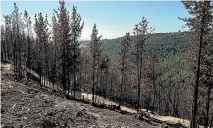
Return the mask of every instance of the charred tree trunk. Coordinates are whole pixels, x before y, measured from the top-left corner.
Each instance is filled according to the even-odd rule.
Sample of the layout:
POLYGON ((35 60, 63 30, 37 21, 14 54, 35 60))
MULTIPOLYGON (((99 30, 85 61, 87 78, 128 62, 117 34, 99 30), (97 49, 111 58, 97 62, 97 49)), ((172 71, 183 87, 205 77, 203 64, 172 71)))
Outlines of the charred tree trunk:
POLYGON ((94 57, 93 55, 93 59, 92 62, 93 60, 92 67, 92 100, 94 103, 94 99, 95 87, 95 80, 94 82, 95 76, 95 70, 94 61, 94 57))
POLYGON ((206 106, 206 112, 205 125, 206 128, 208 127, 209 120, 209 116, 210 102, 210 98, 211 90, 211 86, 209 85, 207 92, 206 106))
POLYGON ((75 35, 74 37, 74 60, 73 64, 74 68, 73 66, 74 78, 74 97, 75 99, 76 87, 76 61, 77 57, 76 52, 76 48, 75 35))
MULTIPOLYGON (((197 104, 198 96, 198 89, 199 85, 200 71, 201 56, 201 52, 203 40, 203 34, 204 30, 203 27, 204 21, 204 17, 202 17, 201 26, 202 24, 201 28, 202 27, 200 32, 199 41, 199 48, 197 62, 196 74, 195 83, 194 89, 193 102, 192 112, 191 123, 191 128, 196 128, 197 126, 196 122, 197 112, 198 104, 197 106, 198 102, 197 104)), ((204 12, 205 14, 205 9, 204 12)))

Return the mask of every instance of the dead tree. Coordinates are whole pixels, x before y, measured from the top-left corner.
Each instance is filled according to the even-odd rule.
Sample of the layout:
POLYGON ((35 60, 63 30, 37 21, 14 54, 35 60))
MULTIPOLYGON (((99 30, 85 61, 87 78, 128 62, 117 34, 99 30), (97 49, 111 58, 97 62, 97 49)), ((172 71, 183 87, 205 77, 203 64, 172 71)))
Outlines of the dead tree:
POLYGON ((188 10, 189 14, 193 15, 193 17, 187 18, 179 18, 184 21, 185 21, 187 26, 189 27, 190 31, 193 34, 192 39, 196 46, 196 56, 197 54, 196 63, 196 70, 194 90, 192 109, 191 124, 190 128, 195 128, 197 127, 196 123, 197 111, 198 107, 197 103, 198 97, 198 90, 200 82, 200 76, 202 49, 206 36, 210 30, 209 28, 211 27, 213 14, 212 15, 211 9, 212 11, 212 1, 202 1, 198 2, 194 1, 193 2, 189 1, 183 1, 183 5, 184 4, 186 9, 188 10))
POLYGON ((153 28, 149 27, 148 26, 149 22, 143 17, 141 22, 139 24, 135 25, 135 28, 133 29, 133 33, 135 36, 134 44, 134 48, 135 52, 133 52, 133 55, 137 56, 136 57, 135 64, 136 62, 137 78, 137 84, 138 88, 137 89, 138 93, 137 96, 138 94, 137 105, 137 110, 139 110, 140 106, 140 94, 141 96, 140 91, 141 93, 140 89, 142 80, 142 72, 143 60, 142 56, 143 57, 144 44, 146 41, 150 36, 150 35, 154 30, 153 28))

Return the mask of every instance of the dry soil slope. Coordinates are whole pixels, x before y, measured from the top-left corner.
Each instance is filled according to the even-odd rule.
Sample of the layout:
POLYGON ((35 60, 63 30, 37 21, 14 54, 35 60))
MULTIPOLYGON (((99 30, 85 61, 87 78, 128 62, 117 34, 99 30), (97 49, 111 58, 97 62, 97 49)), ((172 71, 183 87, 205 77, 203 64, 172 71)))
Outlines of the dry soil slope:
POLYGON ((109 127, 119 128, 117 127, 142 128, 149 128, 160 127, 158 126, 154 126, 145 122, 136 119, 131 115, 123 115, 119 113, 104 109, 95 108, 89 104, 86 104, 70 100, 67 100, 38 87, 35 83, 29 84, 31 85, 26 85, 15 80, 11 73, 4 70, 1 73, 2 77, 1 86, 1 101, 2 105, 1 112, 1 126, 4 127, 27 127, 31 128, 40 127, 82 127, 86 128, 93 127, 93 128, 106 127, 111 128, 109 127))

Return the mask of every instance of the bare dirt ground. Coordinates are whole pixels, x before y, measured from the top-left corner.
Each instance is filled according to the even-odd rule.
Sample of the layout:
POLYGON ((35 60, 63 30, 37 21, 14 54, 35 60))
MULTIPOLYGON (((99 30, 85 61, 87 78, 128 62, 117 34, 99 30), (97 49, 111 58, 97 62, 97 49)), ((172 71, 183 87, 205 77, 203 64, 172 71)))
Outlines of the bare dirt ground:
POLYGON ((1 84, 1 127, 4 128, 66 128, 70 127, 71 128, 75 127, 82 128, 144 128, 156 128, 162 126, 159 124, 150 124, 139 120, 134 118, 134 115, 123 115, 120 113, 105 109, 100 109, 92 106, 92 105, 74 101, 70 100, 60 97, 61 93, 53 93, 53 91, 47 88, 43 88, 39 87, 36 83, 31 82, 28 86, 23 83, 16 81, 11 73, 2 70, 1 75, 2 79, 1 84))

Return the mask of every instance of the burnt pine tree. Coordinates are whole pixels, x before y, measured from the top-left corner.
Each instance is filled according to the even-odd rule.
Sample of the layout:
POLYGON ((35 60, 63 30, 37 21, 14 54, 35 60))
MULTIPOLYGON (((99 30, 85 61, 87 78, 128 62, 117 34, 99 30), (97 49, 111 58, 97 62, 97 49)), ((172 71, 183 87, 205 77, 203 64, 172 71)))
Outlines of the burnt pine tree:
POLYGON ((4 15, 5 22, 5 26, 2 25, 2 36, 3 40, 2 38, 1 49, 1 60, 4 62, 11 62, 12 58, 12 42, 11 35, 12 37, 11 24, 12 22, 11 19, 12 21, 11 17, 12 19, 11 15, 4 15))
POLYGON ((58 55, 59 53, 61 58, 60 61, 61 64, 60 69, 62 69, 61 77, 61 83, 63 87, 63 91, 65 92, 69 88, 68 85, 68 79, 69 81, 68 74, 68 67, 67 56, 68 58, 67 51, 68 45, 71 40, 71 29, 69 13, 66 8, 65 6, 65 2, 63 1, 59 1, 60 6, 57 11, 55 10, 54 10, 56 14, 57 23, 58 33, 58 42, 60 43, 59 50, 60 48, 58 55))
POLYGON ((77 73, 79 62, 80 50, 79 45, 80 47, 79 38, 80 38, 84 23, 85 22, 81 23, 81 16, 78 14, 75 6, 73 6, 73 10, 71 18, 71 41, 68 45, 68 47, 71 46, 71 49, 70 49, 69 49, 68 53, 72 53, 73 52, 73 54, 68 54, 68 56, 72 56, 72 60, 73 64, 72 66, 73 72, 73 76, 74 92, 74 99, 75 97, 76 86, 77 73), (71 50, 73 51, 69 51, 71 50))
POLYGON ((47 50, 47 46, 49 38, 49 32, 48 34, 49 28, 48 30, 48 25, 47 16, 45 19, 42 14, 43 13, 38 13, 38 19, 36 15, 35 18, 35 31, 38 41, 39 47, 39 51, 36 51, 40 53, 39 54, 38 67, 40 78, 40 85, 44 84, 44 86, 46 82, 46 78, 48 75, 48 65, 47 50))
MULTIPOLYGON (((102 85, 101 84, 101 71, 102 73, 101 68, 101 60, 103 56, 102 54, 103 48, 102 47, 102 43, 100 40, 97 44, 97 49, 96 54, 97 52, 96 57, 96 65, 97 63, 96 68, 96 77, 95 75, 96 79, 95 77, 97 84, 95 92, 96 90, 96 95, 98 92, 98 87, 100 89, 102 85)), ((100 95, 102 95, 101 92, 100 90, 100 95)))
POLYGON ((20 33, 21 29, 20 28, 22 20, 21 17, 21 13, 20 15, 19 10, 15 2, 14 5, 14 9, 12 13, 12 30, 14 34, 13 39, 14 40, 13 45, 13 55, 14 69, 14 73, 18 76, 19 80, 21 77, 21 43, 20 39, 21 31, 20 33))
POLYGON ((45 29, 44 40, 44 53, 45 59, 44 57, 45 62, 44 60, 44 67, 45 65, 44 69, 45 73, 45 77, 44 84, 48 84, 49 82, 49 75, 50 77, 49 68, 49 56, 48 58, 49 54, 49 44, 48 46, 50 37, 49 29, 47 27, 49 26, 47 14, 46 13, 45 20, 45 27, 48 29, 45 29))
POLYGON ((55 83, 57 79, 57 75, 58 63, 58 44, 57 46, 58 38, 59 38, 58 35, 58 27, 57 20, 54 14, 53 13, 52 22, 52 38, 54 45, 54 57, 53 66, 51 72, 51 78, 53 86, 53 89, 55 84, 55 83))
MULTIPOLYGON (((35 15, 35 19, 34 30, 36 34, 37 49, 37 51, 36 51, 38 56, 37 57, 37 68, 36 66, 39 76, 39 82, 41 86, 42 84, 42 79, 43 71, 42 73, 43 68, 42 61, 43 57, 42 59, 42 53, 41 38, 40 40, 41 36, 41 32, 39 22, 39 18, 38 20, 36 13, 35 15)), ((42 20, 43 22, 43 19, 42 20)))
POLYGON ((107 94, 108 86, 108 78, 110 63, 110 59, 108 55, 106 54, 104 54, 101 58, 101 64, 100 66, 102 78, 101 76, 102 79, 100 79, 100 91, 104 98, 106 98, 107 94), (102 85, 102 89, 101 91, 101 87, 102 85))
MULTIPOLYGON (((210 108, 211 95, 213 87, 213 48, 213 36, 212 31, 211 33, 210 31, 207 36, 206 34, 205 42, 203 43, 201 57, 201 65, 200 81, 201 85, 203 85, 205 91, 204 92, 204 93, 206 97, 204 100, 205 102, 205 112, 204 123, 205 127, 209 127, 210 121, 210 108)), ((211 31, 213 30, 213 28, 209 28, 211 29, 211 31)), ((212 21, 212 26, 213 24, 213 20, 212 21)), ((211 18, 213 19, 213 17, 211 18)), ((213 9, 213 6, 212 7, 213 9)))
POLYGON ((154 30, 153 28, 148 26, 149 22, 143 17, 142 16, 142 20, 139 24, 135 25, 135 28, 133 30, 133 34, 135 35, 134 46, 135 52, 133 52, 133 56, 134 54, 136 58, 135 62, 136 64, 137 80, 137 89, 138 93, 137 104, 137 111, 139 110, 140 106, 140 89, 142 81, 142 70, 143 60, 142 56, 143 58, 144 45, 146 41, 150 36, 150 35, 154 30))
MULTIPOLYGON (((27 68, 31 70, 32 65, 31 62, 32 64, 31 53, 31 48, 32 50, 30 40, 31 27, 31 23, 32 23, 30 18, 26 10, 25 9, 24 16, 25 21, 27 32, 27 63, 26 61, 27 65, 26 63, 27 68)), ((27 83, 29 83, 29 74, 27 71, 27 83)))
POLYGON ((3 25, 1 27, 1 61, 4 62, 5 62, 6 59, 4 58, 6 58, 5 55, 6 50, 5 50, 7 39, 7 29, 6 31, 7 27, 7 19, 4 15, 5 19, 6 25, 5 29, 3 25))
POLYGON ((1 44, 1 61, 4 62, 11 62, 13 58, 13 36, 14 32, 12 32, 12 23, 15 23, 13 22, 12 21, 12 17, 13 19, 12 15, 4 15, 3 18, 4 16, 5 25, 2 25, 1 28, 1 38, 2 36, 1 41, 2 41, 1 44))
POLYGON ((96 28, 96 24, 94 24, 91 36, 90 49, 90 61, 92 73, 92 79, 91 77, 92 81, 92 101, 94 102, 95 87, 96 85, 94 84, 98 82, 97 79, 95 81, 95 77, 98 75, 97 72, 99 66, 98 63, 99 65, 98 59, 101 53, 101 44, 102 44, 100 40, 102 36, 98 36, 98 29, 96 28))
POLYGON ((5 59, 5 55, 4 57, 5 51, 2 49, 4 49, 6 40, 6 35, 7 37, 6 31, 3 25, 1 27, 1 61, 3 61, 4 63, 5 59))
POLYGON ((39 37, 40 33, 39 28, 39 23, 36 13, 34 17, 35 18, 34 31, 36 35, 35 38, 36 42, 35 51, 35 61, 36 59, 35 63, 36 63, 35 65, 37 66, 34 67, 36 70, 39 76, 39 79, 38 77, 40 85, 42 85, 42 72, 41 57, 41 49, 42 47, 40 45, 40 41, 39 37))
POLYGON ((123 90, 124 86, 127 86, 125 85, 126 79, 126 75, 128 56, 129 51, 130 47, 130 41, 131 41, 130 37, 130 33, 129 32, 127 33, 126 34, 124 38, 121 42, 121 53, 120 51, 121 57, 121 61, 120 66, 121 64, 121 70, 120 68, 121 72, 121 80, 120 95, 120 104, 122 103, 123 95, 123 90))
POLYGON ((212 2, 210 1, 202 1, 198 2, 194 1, 183 1, 183 3, 185 7, 188 11, 188 13, 192 15, 190 18, 179 18, 182 20, 186 22, 186 24, 190 30, 190 31, 192 34, 192 40, 195 44, 196 48, 196 56, 197 54, 196 64, 195 81, 193 99, 192 109, 191 124, 190 128, 195 128, 197 127, 196 120, 198 105, 197 101, 198 99, 198 90, 200 82, 200 76, 201 62, 203 46, 205 41, 206 41, 206 37, 210 30, 212 22, 213 15, 212 12, 212 2))

